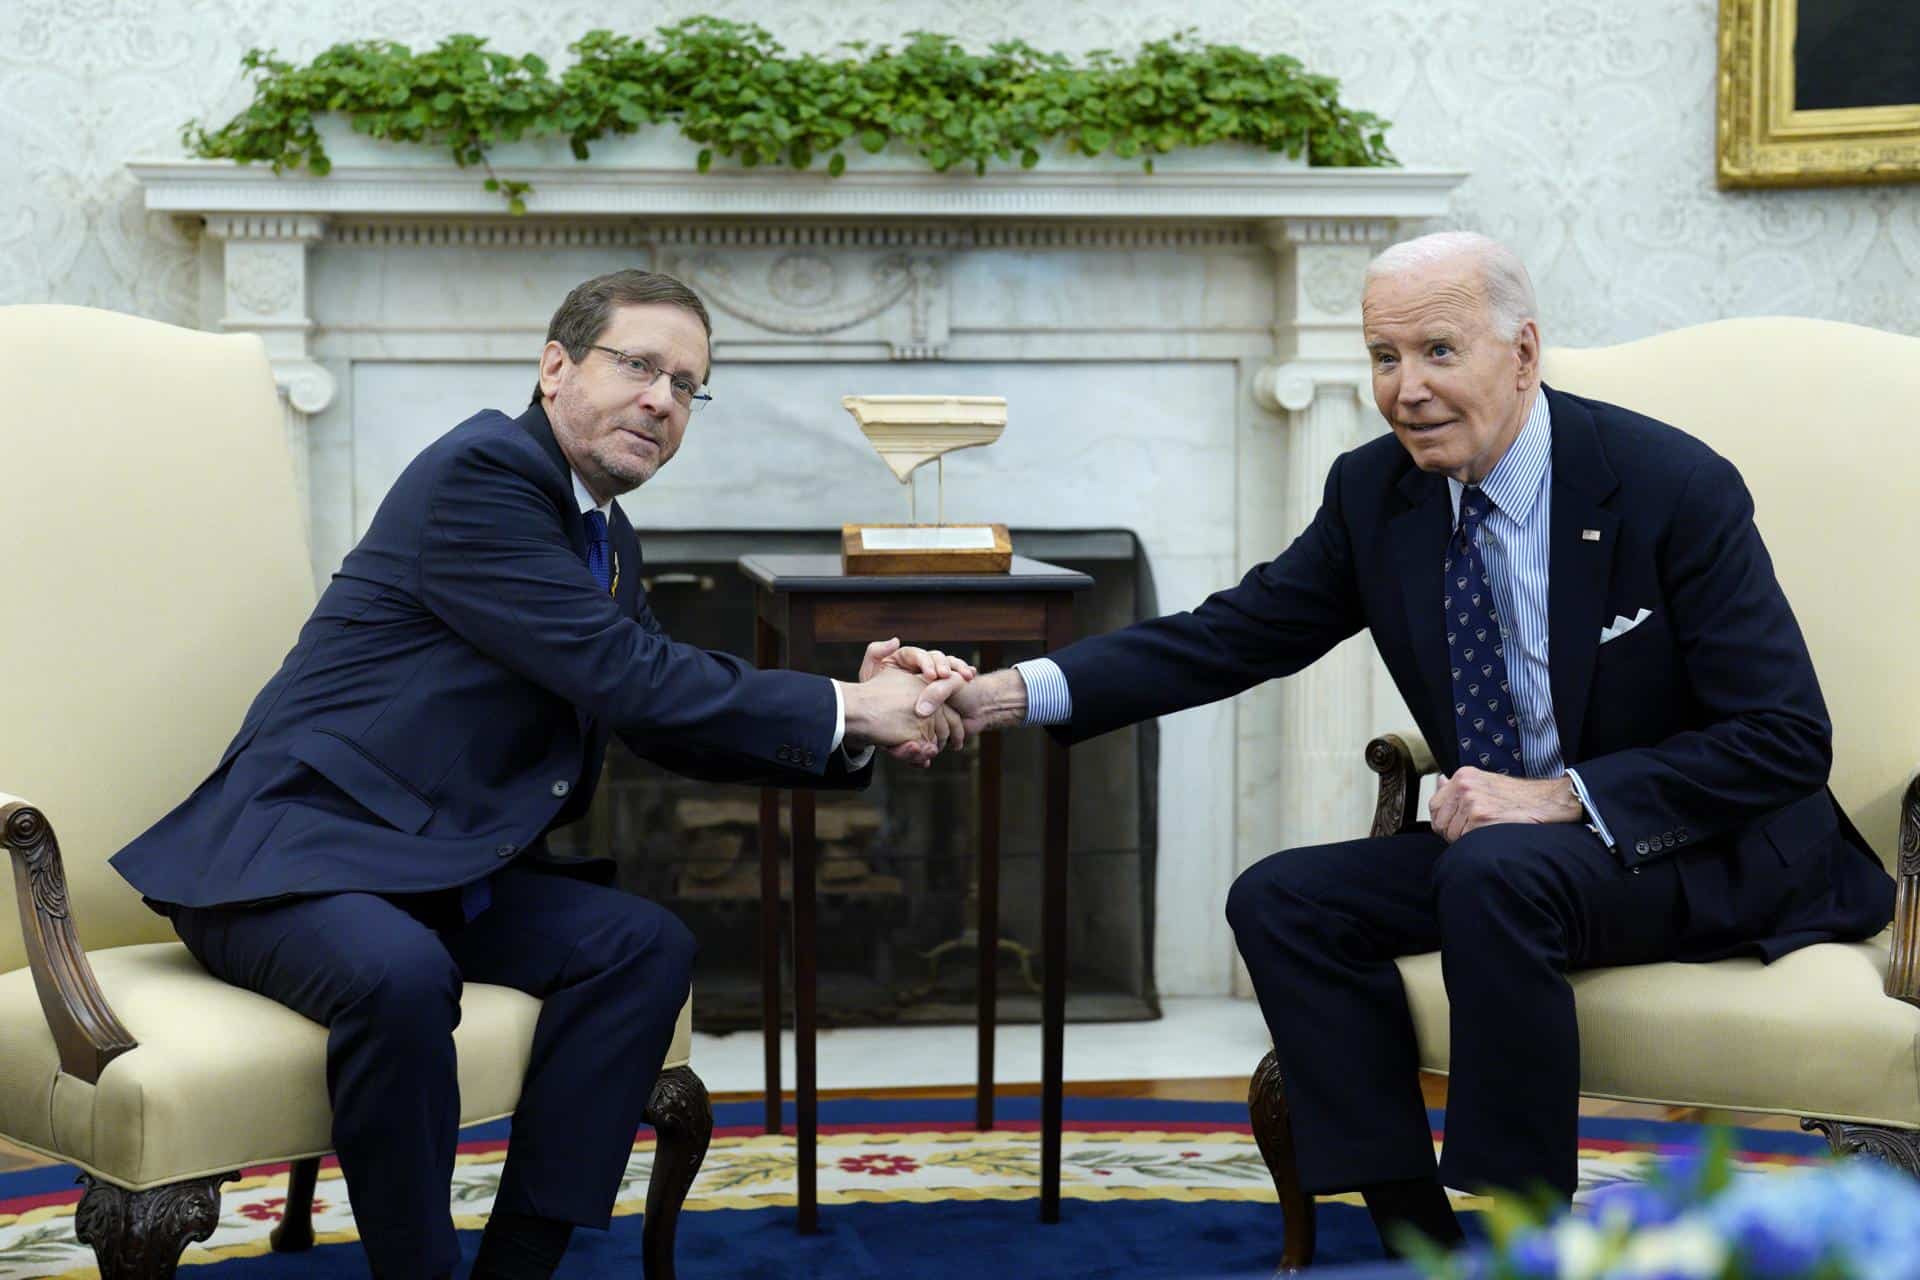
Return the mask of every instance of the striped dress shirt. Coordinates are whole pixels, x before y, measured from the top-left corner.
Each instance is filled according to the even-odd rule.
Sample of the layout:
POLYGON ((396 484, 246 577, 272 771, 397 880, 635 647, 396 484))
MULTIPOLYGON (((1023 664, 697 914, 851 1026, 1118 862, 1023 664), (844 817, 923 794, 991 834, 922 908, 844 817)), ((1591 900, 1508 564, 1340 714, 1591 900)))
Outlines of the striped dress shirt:
MULTIPOLYGON (((1528 418, 1518 436, 1480 486, 1495 507, 1480 524, 1480 543, 1501 622, 1511 694, 1519 726, 1525 775, 1530 778, 1568 777, 1587 814, 1591 828, 1612 848, 1615 843, 1575 770, 1566 770, 1550 695, 1547 612, 1550 552, 1552 445, 1550 413, 1544 391, 1537 391, 1528 418)), ((1071 720, 1072 702, 1064 675, 1051 659, 1041 658, 1015 664, 1028 689, 1028 723, 1045 725, 1071 720)), ((1463 484, 1448 479, 1454 523, 1457 530, 1463 484)))

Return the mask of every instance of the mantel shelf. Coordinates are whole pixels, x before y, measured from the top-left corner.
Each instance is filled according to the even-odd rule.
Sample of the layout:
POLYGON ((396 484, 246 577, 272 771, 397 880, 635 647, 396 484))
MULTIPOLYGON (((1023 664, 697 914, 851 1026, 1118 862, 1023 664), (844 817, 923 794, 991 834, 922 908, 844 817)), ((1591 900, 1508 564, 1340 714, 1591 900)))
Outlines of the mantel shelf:
MULTIPOLYGON (((1307 219, 1423 219, 1442 215, 1465 172, 1427 169, 1279 168, 1257 165, 1163 166, 1148 175, 1134 161, 1068 171, 1030 170, 957 175, 889 168, 828 177, 824 172, 716 167, 704 176, 679 165, 601 163, 513 165, 495 162, 501 176, 532 182, 527 218, 769 217, 857 220, 912 219, 1111 219, 1220 222, 1307 219)), ((471 217, 506 217, 503 200, 482 188, 482 172, 417 158, 406 163, 337 163, 325 178, 224 161, 154 159, 129 163, 151 210, 185 214, 471 217)))

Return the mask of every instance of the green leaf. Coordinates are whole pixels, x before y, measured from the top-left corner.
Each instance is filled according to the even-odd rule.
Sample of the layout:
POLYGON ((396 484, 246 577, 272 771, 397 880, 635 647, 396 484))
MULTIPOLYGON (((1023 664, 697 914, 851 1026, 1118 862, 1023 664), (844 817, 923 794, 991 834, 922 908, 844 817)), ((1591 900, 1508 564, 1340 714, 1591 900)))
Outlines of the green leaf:
MULTIPOLYGON (((541 57, 492 49, 484 37, 456 32, 424 51, 383 39, 340 42, 301 65, 254 47, 239 57, 253 101, 217 129, 190 120, 181 129, 182 143, 195 155, 326 174, 330 163, 313 130, 313 115, 333 111, 366 136, 442 148, 460 166, 485 166, 487 148, 504 139, 566 137, 576 159, 588 160, 595 140, 667 120, 701 148, 700 171, 709 173, 716 150, 746 167, 784 162, 808 168, 816 155, 827 154, 830 174, 844 174, 846 141, 876 153, 895 140, 943 173, 964 161, 981 173, 991 159, 1037 166, 1042 139, 1063 139, 1077 152, 1137 157, 1151 174, 1154 155, 1230 138, 1332 164, 1395 164, 1385 138, 1386 121, 1341 103, 1335 78, 1310 73, 1293 57, 1204 42, 1191 30, 1144 42, 1131 56, 1097 49, 1078 59, 1004 39, 981 54, 938 32, 910 31, 900 46, 857 42, 832 55, 788 54, 764 27, 702 15, 659 28, 650 37, 591 30, 567 46, 574 62, 556 75, 541 57)), ((525 183, 488 185, 524 207, 525 183)))
POLYGON ((697 172, 704 174, 710 171, 713 160, 713 152, 711 148, 703 148, 698 154, 696 162, 697 172))

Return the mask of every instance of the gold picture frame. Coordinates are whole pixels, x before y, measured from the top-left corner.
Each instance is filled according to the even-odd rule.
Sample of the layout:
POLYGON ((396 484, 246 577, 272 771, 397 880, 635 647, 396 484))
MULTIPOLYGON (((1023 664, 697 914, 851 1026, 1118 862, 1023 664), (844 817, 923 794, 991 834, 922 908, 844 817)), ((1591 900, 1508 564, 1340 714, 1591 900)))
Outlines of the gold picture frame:
POLYGON ((1802 3, 1817 4, 1822 0, 1720 0, 1718 60, 1717 181, 1722 188, 1832 185, 1920 180, 1920 102, 1805 110, 1797 109, 1795 48, 1802 3))

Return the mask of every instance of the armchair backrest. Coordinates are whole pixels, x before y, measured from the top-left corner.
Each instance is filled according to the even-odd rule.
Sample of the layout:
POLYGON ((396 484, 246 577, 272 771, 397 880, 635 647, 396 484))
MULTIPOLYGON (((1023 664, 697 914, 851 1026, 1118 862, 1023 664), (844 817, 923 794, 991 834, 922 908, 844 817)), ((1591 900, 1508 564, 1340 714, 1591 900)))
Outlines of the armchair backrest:
MULTIPOLYGON (((41 808, 60 839, 75 918, 88 948, 173 937, 169 923, 149 910, 105 860, 186 796, 214 766, 252 698, 286 653, 315 598, 300 505, 296 497, 282 411, 260 338, 193 331, 111 312, 68 306, 0 306, 0 586, 8 606, 0 634, 0 788, 41 808)), ((0 868, 0 973, 25 963, 11 870, 0 868)))
POLYGON ((1834 322, 1785 317, 1711 322, 1604 349, 1548 349, 1543 362, 1544 380, 1560 390, 1612 402, 1670 423, 1705 441, 1740 469, 1756 502, 1756 520, 1809 645, 1834 724, 1833 791, 1890 868, 1897 855, 1898 800, 1920 762, 1920 592, 1912 581, 1920 560, 1920 339, 1834 322))

